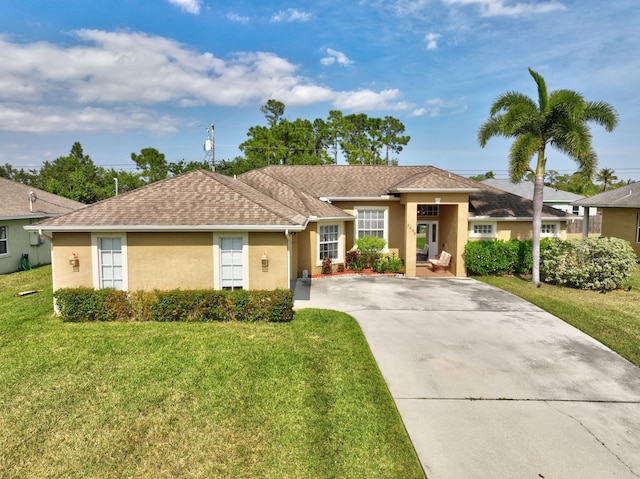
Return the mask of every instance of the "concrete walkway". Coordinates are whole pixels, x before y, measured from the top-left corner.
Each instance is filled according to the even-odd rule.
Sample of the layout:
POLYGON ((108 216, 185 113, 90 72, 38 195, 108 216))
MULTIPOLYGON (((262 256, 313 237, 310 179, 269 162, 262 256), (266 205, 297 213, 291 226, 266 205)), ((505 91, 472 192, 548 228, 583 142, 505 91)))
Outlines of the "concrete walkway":
POLYGON ((398 408, 425 471, 429 479, 467 479, 476 478, 533 479, 640 478, 640 369, 591 338, 537 307, 506 292, 468 278, 402 278, 379 276, 343 276, 297 281, 294 300, 297 308, 312 307, 333 309, 350 313, 359 322, 398 408))

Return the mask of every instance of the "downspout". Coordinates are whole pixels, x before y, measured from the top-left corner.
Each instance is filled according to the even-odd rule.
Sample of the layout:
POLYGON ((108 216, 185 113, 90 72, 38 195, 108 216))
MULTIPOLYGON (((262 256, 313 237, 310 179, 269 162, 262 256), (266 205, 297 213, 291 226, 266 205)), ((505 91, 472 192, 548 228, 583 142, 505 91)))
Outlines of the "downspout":
POLYGON ((53 238, 50 236, 44 234, 42 229, 39 229, 38 232, 38 234, 48 240, 52 243, 53 243, 53 238))
POLYGON ((285 229, 285 236, 287 240, 287 283, 289 288, 291 288, 291 257, 292 241, 291 236, 288 229, 285 229))

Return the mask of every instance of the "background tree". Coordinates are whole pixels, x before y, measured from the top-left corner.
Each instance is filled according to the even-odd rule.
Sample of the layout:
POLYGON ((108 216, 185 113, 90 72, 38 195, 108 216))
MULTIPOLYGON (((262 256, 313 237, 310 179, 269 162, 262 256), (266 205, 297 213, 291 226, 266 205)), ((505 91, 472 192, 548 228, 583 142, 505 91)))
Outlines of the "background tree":
POLYGON ((268 126, 252 126, 247 133, 248 139, 239 146, 244 155, 243 159, 237 158, 224 165, 224 171, 234 171, 238 174, 252 169, 270 165, 308 165, 338 163, 338 153, 342 153, 349 164, 398 164, 398 159, 391 156, 400 153, 411 137, 403 135, 405 127, 399 120, 389 116, 382 118, 370 118, 363 113, 344 116, 341 111, 331 110, 327 120, 317 119, 312 121, 304 119, 288 120, 284 117, 285 105, 275 100, 270 100, 259 109, 264 113, 268 126))
POLYGON ((608 187, 612 185, 614 181, 618 180, 618 178, 615 174, 614 169, 604 168, 598 172, 596 176, 596 180, 602 183, 602 191, 606 191, 608 187))
POLYGON ((140 171, 140 175, 145 182, 146 183, 152 183, 167 178, 169 171, 169 165, 166 160, 164 155, 154 148, 149 147, 142 149, 140 154, 131 153, 131 158, 136 164, 136 168, 140 171))
POLYGON ((490 117, 481 126, 478 132, 478 141, 483 148, 491 137, 500 136, 514 139, 509 155, 509 170, 512 182, 519 182, 528 171, 534 174, 533 223, 533 269, 532 282, 537 285, 540 280, 539 274, 541 218, 543 199, 544 178, 546 167, 546 146, 552 146, 578 163, 582 172, 591 178, 597 163, 597 157, 591 146, 591 135, 588 122, 594 122, 602 126, 608 131, 612 131, 617 124, 618 114, 612 106, 605 102, 595 102, 585 101, 581 94, 568 90, 556 90, 548 94, 545 79, 529 67, 529 72, 536 83, 538 94, 538 103, 522 93, 511 91, 499 95, 490 108, 490 117), (529 166, 535 156, 535 167, 529 166))
POLYGON ((494 179, 495 175, 493 171, 489 171, 485 173, 473 176, 468 177, 475 181, 481 182, 482 181, 486 179, 494 179))
POLYGON ((111 187, 112 179, 108 185, 104 169, 95 165, 89 156, 84 154, 82 147, 79 142, 75 142, 68 156, 59 157, 51 162, 45 161, 33 183, 34 187, 87 204, 96 202, 106 197, 106 191, 111 187))

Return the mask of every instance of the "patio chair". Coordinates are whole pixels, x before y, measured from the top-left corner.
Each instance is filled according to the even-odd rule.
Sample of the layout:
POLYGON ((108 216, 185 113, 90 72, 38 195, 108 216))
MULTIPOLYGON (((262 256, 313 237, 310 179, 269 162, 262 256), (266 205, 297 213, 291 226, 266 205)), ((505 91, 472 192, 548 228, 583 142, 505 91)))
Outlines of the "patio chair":
POLYGON ((440 257, 431 258, 427 261, 432 265, 434 272, 445 271, 449 266, 451 258, 451 254, 443 250, 439 256, 440 257))

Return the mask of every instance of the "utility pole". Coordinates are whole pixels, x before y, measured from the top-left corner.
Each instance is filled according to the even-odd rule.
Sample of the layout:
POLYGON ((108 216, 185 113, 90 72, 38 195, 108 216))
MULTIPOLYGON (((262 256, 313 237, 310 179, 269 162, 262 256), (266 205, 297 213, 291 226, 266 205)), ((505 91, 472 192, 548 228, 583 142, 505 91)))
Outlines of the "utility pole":
POLYGON ((209 134, 210 132, 210 138, 205 142, 204 146, 204 150, 208 153, 210 152, 211 156, 211 161, 212 171, 215 171, 215 147, 214 126, 213 122, 210 127, 206 129, 209 134))

